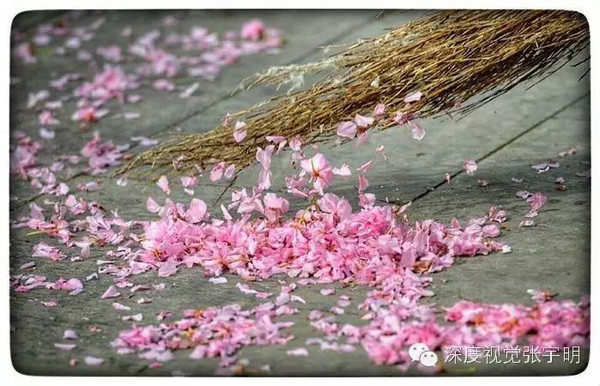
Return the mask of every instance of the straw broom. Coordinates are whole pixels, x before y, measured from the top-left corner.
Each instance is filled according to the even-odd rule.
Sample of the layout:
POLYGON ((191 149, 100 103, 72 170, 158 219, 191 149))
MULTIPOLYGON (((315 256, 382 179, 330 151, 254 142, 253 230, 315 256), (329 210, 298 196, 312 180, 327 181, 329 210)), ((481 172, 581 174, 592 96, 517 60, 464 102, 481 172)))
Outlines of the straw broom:
POLYGON ((334 138, 339 122, 353 118, 355 114, 371 115, 375 106, 381 103, 386 104, 386 116, 378 120, 377 129, 385 129, 397 125, 392 119, 397 113, 423 118, 451 111, 465 114, 506 92, 524 81, 552 73, 551 69, 565 64, 589 44, 588 23, 583 15, 567 11, 519 11, 483 10, 479 11, 444 11, 393 29, 383 35, 345 47, 341 52, 318 62, 274 68, 245 81, 246 87, 299 81, 305 73, 327 72, 325 76, 307 89, 272 98, 246 110, 233 114, 231 120, 206 133, 181 135, 166 143, 137 155, 120 169, 120 174, 145 166, 153 173, 169 168, 172 172, 187 173, 203 169, 222 161, 235 164, 238 171, 254 162, 257 146, 268 146, 267 135, 279 135, 291 139, 298 136, 306 145, 334 138), (237 120, 247 123, 247 136, 239 145, 233 138, 233 123, 237 120), (404 100, 407 94, 418 91, 424 95, 419 101, 407 104, 404 100), (478 95, 484 97, 465 105, 465 100, 478 95))

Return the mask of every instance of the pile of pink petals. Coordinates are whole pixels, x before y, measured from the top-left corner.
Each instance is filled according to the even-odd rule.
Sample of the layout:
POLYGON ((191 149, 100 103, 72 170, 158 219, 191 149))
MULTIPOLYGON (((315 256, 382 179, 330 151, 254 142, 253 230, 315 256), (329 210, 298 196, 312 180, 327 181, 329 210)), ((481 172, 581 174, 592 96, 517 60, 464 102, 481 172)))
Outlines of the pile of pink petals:
MULTIPOLYGON (((68 258, 72 261, 89 258, 90 246, 117 246, 108 252, 99 273, 113 276, 117 288, 132 287, 131 276, 154 270, 161 276, 173 276, 181 266, 201 266, 205 275, 218 277, 225 273, 238 275, 246 280, 263 280, 280 274, 296 279, 298 284, 329 283, 360 284, 373 288, 358 306, 367 325, 338 324, 335 319, 352 303, 349 298, 340 299, 328 314, 313 309, 309 319, 313 328, 325 336, 310 338, 305 344, 339 352, 351 352, 360 344, 376 364, 398 364, 402 370, 410 366, 406 348, 416 342, 425 342, 430 348, 443 349, 448 346, 515 344, 525 339, 537 344, 552 344, 561 347, 576 344, 586 344, 589 336, 589 303, 557 302, 538 296, 543 301, 536 306, 490 305, 460 302, 447 310, 446 323, 437 323, 435 305, 421 303, 423 299, 435 295, 428 287, 432 279, 427 274, 449 268, 456 259, 511 251, 508 246, 495 240, 507 215, 501 207, 492 207, 486 215, 461 224, 456 218, 448 224, 428 220, 412 223, 404 213, 408 207, 376 206, 371 199, 356 212, 346 199, 324 191, 333 179, 333 168, 321 153, 309 158, 295 154, 301 165, 300 179, 308 175, 312 184, 303 195, 313 203, 289 217, 290 203, 284 198, 255 186, 250 195, 245 189, 233 192, 231 204, 221 207, 223 218, 212 217, 202 199, 194 198, 186 205, 166 199, 163 205, 148 197, 147 210, 160 216, 154 221, 126 221, 115 212, 109 214, 97 204, 72 195, 50 204, 52 209, 30 204, 30 215, 20 218, 15 225, 41 232, 54 239, 65 248, 41 242, 34 247, 33 256, 58 261, 68 258), (228 211, 236 209, 237 219, 228 211), (68 256, 65 251, 78 251, 68 256)), ((250 345, 283 344, 294 338, 279 331, 292 323, 276 323, 272 318, 298 313, 289 301, 306 302, 290 292, 297 287, 284 287, 278 297, 250 310, 241 310, 238 305, 187 312, 182 321, 122 331, 113 344, 121 354, 139 351, 142 358, 157 362, 173 359, 172 350, 194 348, 191 358, 219 357, 223 366, 230 366, 238 349, 250 345)), ((89 159, 88 174, 94 174, 118 163, 120 153, 111 142, 102 142, 97 134, 80 152, 89 159)), ((22 293, 38 288, 65 289, 75 294, 84 289, 78 279, 47 282, 43 276, 18 275, 11 278, 11 287, 22 293)), ((359 197, 369 185, 364 175, 372 165, 368 163, 359 168, 359 197)), ((546 197, 537 193, 530 201, 534 213, 547 203, 546 197)), ((271 148, 263 155, 260 148, 257 156, 265 171, 269 172, 271 148)), ((240 291, 268 300, 273 294, 255 291, 241 283, 240 291)), ((163 176, 157 184, 168 196, 171 192, 169 181, 163 176)), ((196 177, 183 177, 181 186, 186 189, 197 183, 196 177)), ((299 348, 288 355, 305 355, 305 348, 299 348)), ((119 296, 118 290, 111 286, 112 296, 119 296)))
POLYGON ((140 327, 135 326, 130 330, 122 331, 112 343, 120 355, 140 350, 140 357, 148 360, 163 362, 173 358, 172 350, 194 348, 189 357, 196 359, 215 357, 219 357, 223 367, 235 362, 235 353, 242 347, 255 345, 259 346, 279 344, 285 344, 294 338, 292 334, 285 334, 280 330, 292 326, 294 322, 273 322, 275 304, 267 303, 248 310, 242 310, 239 305, 232 305, 219 308, 212 307, 205 310, 189 310, 184 312, 184 319, 174 322, 161 324, 156 327, 152 326, 140 327))
MULTIPOLYGON (((376 285, 383 281, 385 272, 391 274, 418 267, 421 272, 435 272, 451 265, 455 257, 482 255, 502 250, 504 244, 491 240, 500 234, 496 220, 487 216, 470 221, 464 229, 456 219, 449 226, 429 220, 414 224, 399 219, 392 206, 365 208, 354 214, 348 201, 328 192, 316 204, 298 212, 292 219, 285 220, 273 214, 261 219, 252 219, 247 214, 236 220, 210 220, 205 204, 194 198, 188 208, 168 201, 160 210, 162 219, 148 224, 144 235, 142 261, 156 267, 183 265, 201 265, 207 274, 217 276, 225 272, 234 273, 246 279, 265 279, 281 272, 291 277, 312 278, 323 284, 338 281, 353 281, 361 284, 376 285)), ((277 197, 267 195, 264 199, 266 205, 277 197)))
MULTIPOLYGON (((570 300, 556 301, 547 301, 531 306, 507 304, 498 305, 461 301, 446 310, 445 319, 450 324, 436 322, 433 309, 419 310, 416 314, 412 314, 403 309, 392 309, 378 312, 376 317, 366 326, 360 328, 361 343, 373 361, 379 364, 400 364, 403 369, 412 363, 407 350, 413 343, 424 343, 431 349, 447 353, 449 348, 486 347, 507 348, 529 344, 544 349, 589 345, 590 323, 590 299, 584 296, 578 304, 570 300)), ((340 329, 338 335, 344 335, 340 329)))

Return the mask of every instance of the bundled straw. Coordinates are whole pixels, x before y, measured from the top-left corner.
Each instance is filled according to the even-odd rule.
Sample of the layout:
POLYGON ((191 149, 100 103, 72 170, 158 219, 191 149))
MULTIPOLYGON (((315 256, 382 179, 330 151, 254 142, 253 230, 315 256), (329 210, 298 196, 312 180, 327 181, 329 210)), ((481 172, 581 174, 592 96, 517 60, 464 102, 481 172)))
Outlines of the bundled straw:
POLYGON ((410 116, 429 117, 451 110, 466 113, 504 93, 523 81, 545 74, 551 75, 550 68, 560 62, 565 63, 587 46, 589 39, 587 22, 581 14, 564 11, 447 11, 398 27, 379 37, 368 39, 347 47, 340 53, 315 63, 274 68, 249 80, 248 87, 264 84, 280 84, 300 79, 304 74, 328 71, 325 77, 307 89, 271 99, 249 109, 234 114, 232 122, 238 119, 247 123, 247 138, 238 145, 233 136, 234 125, 224 123, 207 133, 182 135, 171 142, 139 154, 122 168, 121 173, 144 165, 153 169, 173 166, 176 171, 187 172, 223 161, 236 164, 238 170, 251 164, 254 160, 257 146, 266 147, 266 135, 279 135, 288 138, 299 137, 305 144, 329 139, 335 134, 338 123, 357 114, 371 115, 375 106, 380 103, 386 104, 386 118, 380 121, 379 128, 384 129, 395 125, 391 118, 398 112, 410 116), (421 100, 408 104, 404 101, 406 95, 417 90, 423 94, 421 100), (485 97, 463 107, 456 107, 479 93, 485 97))

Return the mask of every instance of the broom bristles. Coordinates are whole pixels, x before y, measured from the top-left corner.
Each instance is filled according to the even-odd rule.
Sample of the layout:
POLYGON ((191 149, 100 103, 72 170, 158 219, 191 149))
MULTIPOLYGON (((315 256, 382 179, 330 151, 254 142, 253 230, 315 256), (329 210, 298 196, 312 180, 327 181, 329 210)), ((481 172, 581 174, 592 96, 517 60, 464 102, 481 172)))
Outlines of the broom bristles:
POLYGON ((245 81, 247 87, 268 84, 280 84, 297 79, 305 74, 330 70, 326 77, 307 89, 269 99, 247 110, 233 114, 233 119, 246 122, 247 136, 239 145, 233 138, 234 125, 221 125, 206 133, 177 136, 175 140, 139 154, 121 168, 120 174, 146 165, 152 174, 170 167, 175 172, 192 172, 223 161, 236 164, 238 171, 251 164, 255 158, 256 146, 268 146, 267 135, 279 135, 291 139, 298 136, 305 144, 326 140, 334 136, 339 122, 353 118, 354 114, 370 115, 377 104, 386 104, 386 119, 380 120, 379 129, 393 127, 392 116, 399 112, 424 118, 452 110, 462 113, 467 113, 525 81, 541 75, 561 61, 565 63, 586 47, 589 39, 587 22, 582 14, 565 11, 486 11, 446 11, 396 28, 383 35, 348 46, 336 55, 314 63, 274 68, 245 81), (411 104, 404 103, 405 95, 417 91, 423 92, 423 98, 411 104), (489 93, 485 98, 456 109, 457 104, 474 96, 489 93))

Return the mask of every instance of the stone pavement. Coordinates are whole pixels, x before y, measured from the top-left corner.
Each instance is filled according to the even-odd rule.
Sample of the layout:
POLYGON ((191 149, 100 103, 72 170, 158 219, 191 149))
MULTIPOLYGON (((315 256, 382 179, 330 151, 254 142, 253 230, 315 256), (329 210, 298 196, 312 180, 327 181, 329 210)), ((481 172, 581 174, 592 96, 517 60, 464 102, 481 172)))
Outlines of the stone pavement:
MULTIPOLYGON (((567 66, 533 88, 522 85, 463 118, 445 117, 423 121, 427 134, 421 143, 412 139, 409 128, 393 129, 373 134, 369 144, 358 149, 351 145, 326 145, 323 149, 335 165, 346 161, 355 168, 374 157, 373 149, 384 143, 389 163, 378 162, 369 175, 370 189, 379 199, 401 204, 413 201, 410 213, 412 219, 462 220, 483 215, 491 205, 502 205, 510 214, 500 239, 511 245, 513 253, 459 260, 452 268, 433 276, 434 302, 447 307, 462 299, 491 303, 532 303, 526 289, 546 289, 559 294, 557 299, 576 299, 590 291, 590 179, 580 175, 590 169, 590 118, 589 75, 581 78, 588 68, 587 62, 577 67, 567 66), (519 190, 547 193, 550 202, 530 229, 517 226, 530 206, 514 194, 519 190), (571 146, 577 147, 577 154, 560 160, 560 168, 539 174, 529 166, 548 160, 571 146), (462 172, 462 159, 476 159, 480 167, 473 178, 462 172), (561 175, 566 179, 567 191, 556 191, 554 180, 561 175), (489 181, 489 187, 478 187, 477 178, 489 181), (446 171, 454 177, 449 185, 443 182, 446 171), (511 182, 512 177, 525 179, 522 183, 511 182)), ((140 33, 160 27, 165 16, 175 13, 179 22, 172 28, 179 32, 200 25, 218 32, 238 28, 243 21, 259 16, 268 26, 282 29, 286 42, 278 55, 251 55, 225 69, 214 82, 202 81, 200 89, 189 99, 180 99, 177 93, 158 92, 147 85, 136 91, 144 101, 126 110, 141 112, 140 120, 102 119, 92 127, 106 139, 122 144, 139 135, 162 137, 177 128, 187 132, 209 131, 228 112, 237 111, 278 92, 269 86, 234 95, 230 93, 243 78, 271 66, 315 60, 325 55, 318 47, 356 41, 360 37, 372 37, 391 27, 422 16, 424 11, 224 11, 88 13, 71 22, 75 25, 88 25, 102 16, 107 19, 88 48, 119 43, 124 49, 131 43, 119 34, 127 24, 140 33)), ((113 280, 101 274, 100 280, 85 283, 85 291, 77 296, 43 290, 20 294, 11 292, 11 351, 15 368, 27 374, 166 375, 213 375, 218 361, 214 360, 193 361, 182 353, 159 369, 152 369, 135 355, 118 356, 108 343, 131 324, 121 320, 108 301, 97 300, 113 280), (67 328, 76 329, 80 337, 77 349, 68 353, 53 348, 67 328), (70 357, 87 355, 106 358, 102 367, 68 366, 70 357), (59 307, 44 308, 36 300, 57 300, 59 307), (88 331, 93 323, 102 329, 98 332, 88 331)), ((309 357, 288 357, 285 351, 304 345, 305 339, 317 335, 307 323, 299 323, 290 330, 297 338, 285 346, 243 348, 237 357, 249 359, 252 368, 270 363, 273 375, 404 375, 395 368, 375 366, 361 348, 354 353, 337 354, 309 346, 309 357)), ((154 302, 140 306, 131 298, 120 302, 145 315, 142 324, 154 322, 154 315, 165 309, 178 316, 185 309, 238 303, 245 307, 259 304, 253 297, 242 295, 235 286, 240 278, 228 275, 229 283, 216 286, 203 278, 198 268, 181 270, 176 276, 161 278, 168 288, 151 296, 154 302)), ((22 130, 33 138, 39 138, 36 112, 26 109, 28 93, 48 87, 48 82, 70 71, 92 76, 93 70, 81 62, 52 54, 52 46, 37 51, 39 63, 28 67, 13 60, 10 76, 21 81, 11 86, 11 130, 22 130)), ((100 179, 102 190, 85 194, 85 200, 98 200, 127 218, 154 219, 145 209, 146 196, 161 197, 156 184, 132 180, 123 188, 107 177, 100 179)), ((91 137, 91 131, 83 132, 69 118, 75 103, 68 101, 54 140, 39 154, 40 163, 50 164, 58 154, 76 154, 91 137)), ((566 364, 447 366, 445 374, 572 374, 584 370, 585 356, 579 365, 566 364)), ((61 264, 36 258, 37 272, 54 280, 59 277, 85 277, 97 269, 96 263, 108 249, 94 248, 90 258, 76 264, 61 264)), ((31 260, 31 248, 44 238, 22 229, 11 231, 10 272, 18 275, 22 264, 31 260)), ((41 200, 27 184, 11 176, 11 216, 11 222, 28 212, 28 200, 41 200)), ((328 310, 335 301, 319 295, 320 285, 300 287, 297 293, 308 301, 291 320, 305 320, 311 309, 328 310)), ((39 22, 64 17, 61 13, 27 13, 18 16, 13 26, 31 35, 39 22)), ((227 197, 218 200, 227 184, 202 181, 195 194, 216 209, 227 197)), ((366 288, 338 288, 338 294, 348 293, 354 304, 338 321, 357 321, 359 314, 355 307, 366 294, 366 288)), ((273 158, 274 191, 283 191, 281 178, 286 172, 286 155, 273 158)), ((330 191, 351 198, 355 196, 353 181, 337 181, 330 191)), ((256 169, 250 168, 239 176, 233 186, 250 186, 256 179, 256 169)), ((279 285, 275 279, 252 284, 258 290, 277 292, 279 285)), ((156 272, 135 277, 136 283, 157 282, 156 272)), ((190 197, 174 188, 172 199, 188 202, 190 197)), ((198 80, 180 75, 174 83, 185 86, 198 80)), ((125 58, 124 69, 135 67, 135 59, 125 58)), ((67 183, 72 187, 90 177, 78 177, 67 183)), ((118 111, 117 103, 112 102, 111 110, 118 111)))

